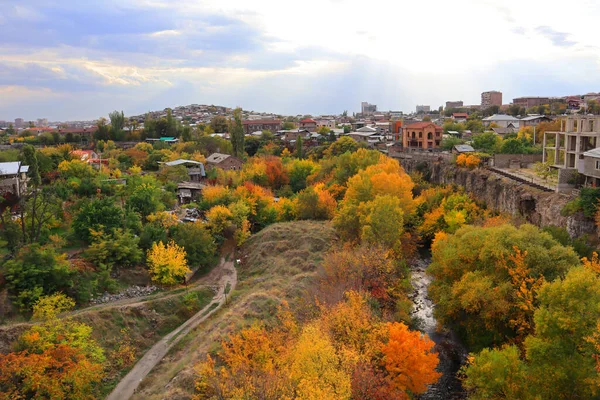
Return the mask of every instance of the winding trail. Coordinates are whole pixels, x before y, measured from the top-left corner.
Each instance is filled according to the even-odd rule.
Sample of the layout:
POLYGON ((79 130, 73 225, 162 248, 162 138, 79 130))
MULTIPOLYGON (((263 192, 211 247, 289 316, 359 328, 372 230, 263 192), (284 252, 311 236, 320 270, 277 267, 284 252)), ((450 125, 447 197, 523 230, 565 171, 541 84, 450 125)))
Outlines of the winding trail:
POLYGON ((227 301, 227 293, 234 290, 237 283, 237 272, 233 263, 233 251, 226 256, 222 256, 220 263, 217 269, 223 274, 219 280, 217 293, 209 304, 177 328, 157 342, 152 348, 147 351, 144 355, 120 382, 105 400, 127 400, 133 395, 142 381, 149 373, 181 339, 190 331, 208 318, 221 307, 227 301), (227 261, 228 257, 232 261, 227 261))

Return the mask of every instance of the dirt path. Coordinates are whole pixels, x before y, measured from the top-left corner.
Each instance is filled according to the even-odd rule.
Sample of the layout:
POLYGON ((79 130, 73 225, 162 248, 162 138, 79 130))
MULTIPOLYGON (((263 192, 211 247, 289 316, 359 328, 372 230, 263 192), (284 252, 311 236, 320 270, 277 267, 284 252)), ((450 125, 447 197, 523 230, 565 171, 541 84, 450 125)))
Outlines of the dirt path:
POLYGON ((174 346, 191 330, 207 319, 224 304, 227 298, 227 293, 234 290, 237 283, 237 272, 233 263, 233 251, 229 255, 230 261, 228 261, 226 255, 222 257, 218 270, 223 274, 219 280, 217 293, 209 304, 180 326, 164 337, 150 349, 146 353, 136 364, 133 368, 118 384, 106 400, 126 400, 130 398, 142 381, 148 374, 163 358, 169 351, 174 346))

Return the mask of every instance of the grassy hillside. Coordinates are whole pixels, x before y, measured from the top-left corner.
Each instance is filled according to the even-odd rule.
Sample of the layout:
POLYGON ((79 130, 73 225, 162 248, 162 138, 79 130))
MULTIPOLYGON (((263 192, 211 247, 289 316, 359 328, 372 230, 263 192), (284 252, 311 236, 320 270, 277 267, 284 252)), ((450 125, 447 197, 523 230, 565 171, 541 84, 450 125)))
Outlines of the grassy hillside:
POLYGON ((134 398, 138 399, 189 398, 194 389, 193 365, 208 352, 216 350, 227 333, 257 321, 268 321, 274 317, 277 307, 283 299, 292 302, 307 292, 326 251, 337 238, 330 222, 299 221, 271 225, 249 239, 236 257, 241 262, 237 265, 239 281, 236 289, 230 293, 230 305, 217 312, 213 317, 190 333, 143 382, 134 398))

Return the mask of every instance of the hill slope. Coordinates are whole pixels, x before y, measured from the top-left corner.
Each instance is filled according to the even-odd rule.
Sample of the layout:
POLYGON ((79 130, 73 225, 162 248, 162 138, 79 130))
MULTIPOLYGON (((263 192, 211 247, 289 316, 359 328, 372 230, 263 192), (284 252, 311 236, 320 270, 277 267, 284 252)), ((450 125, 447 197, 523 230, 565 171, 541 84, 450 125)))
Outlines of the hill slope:
POLYGON ((179 346, 158 365, 142 383, 133 399, 189 399, 194 392, 194 378, 193 365, 208 352, 216 349, 227 333, 257 321, 267 321, 274 316, 277 307, 283 299, 293 303, 308 288, 326 251, 337 238, 331 224, 325 222, 301 221, 276 224, 266 228, 248 240, 237 257, 241 261, 238 266, 238 284, 236 290, 230 293, 229 305, 216 313, 213 317, 199 326, 184 338, 179 346))

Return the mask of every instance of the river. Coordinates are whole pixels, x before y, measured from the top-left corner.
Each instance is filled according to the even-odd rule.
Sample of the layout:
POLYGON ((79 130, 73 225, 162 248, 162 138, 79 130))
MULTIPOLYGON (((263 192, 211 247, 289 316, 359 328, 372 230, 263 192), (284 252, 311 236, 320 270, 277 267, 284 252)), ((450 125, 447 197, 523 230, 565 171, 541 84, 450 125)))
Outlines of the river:
POLYGON ((419 320, 422 332, 426 333, 436 344, 435 349, 438 353, 440 360, 438 370, 443 374, 437 383, 430 386, 427 392, 418 397, 422 400, 434 400, 445 399, 453 400, 466 398, 466 394, 456 374, 466 359, 467 352, 456 336, 452 331, 443 328, 441 332, 437 329, 437 322, 433 312, 435 305, 428 295, 428 289, 432 279, 425 271, 431 262, 429 258, 421 258, 411 264, 411 280, 414 290, 411 296, 414 304, 410 316, 419 320))

